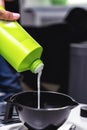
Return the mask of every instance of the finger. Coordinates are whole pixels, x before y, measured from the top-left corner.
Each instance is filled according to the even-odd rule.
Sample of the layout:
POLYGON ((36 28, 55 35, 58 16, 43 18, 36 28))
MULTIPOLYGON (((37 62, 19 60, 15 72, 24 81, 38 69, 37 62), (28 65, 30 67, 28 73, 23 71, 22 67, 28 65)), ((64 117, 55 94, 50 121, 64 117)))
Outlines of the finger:
POLYGON ((5 7, 5 1, 4 0, 0 0, 0 6, 5 7))
POLYGON ((6 11, 0 10, 0 19, 5 20, 10 20, 8 21, 13 20, 18 20, 20 16, 20 14, 11 12, 10 11, 6 11))

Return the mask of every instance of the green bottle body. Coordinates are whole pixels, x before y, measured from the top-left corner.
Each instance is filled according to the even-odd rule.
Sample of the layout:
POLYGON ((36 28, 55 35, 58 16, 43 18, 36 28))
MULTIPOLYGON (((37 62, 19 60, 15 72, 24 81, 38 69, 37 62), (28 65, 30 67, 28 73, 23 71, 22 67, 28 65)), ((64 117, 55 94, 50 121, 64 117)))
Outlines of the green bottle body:
POLYGON ((43 64, 41 60, 40 59, 43 49, 41 45, 40 45, 27 33, 17 21, 4 21, 0 20, 0 55, 1 55, 6 59, 9 64, 13 66, 13 67, 16 71, 21 72, 28 70, 31 70, 33 72, 35 71, 36 67, 40 66, 41 68, 43 65, 43 64))
POLYGON ((52 4, 55 5, 66 5, 67 4, 67 0, 51 0, 52 4))

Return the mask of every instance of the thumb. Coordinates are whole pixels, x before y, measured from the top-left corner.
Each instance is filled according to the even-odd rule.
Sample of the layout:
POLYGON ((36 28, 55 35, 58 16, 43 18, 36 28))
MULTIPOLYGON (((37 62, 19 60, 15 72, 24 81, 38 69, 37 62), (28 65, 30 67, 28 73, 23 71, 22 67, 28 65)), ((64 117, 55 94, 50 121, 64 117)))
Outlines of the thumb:
POLYGON ((11 11, 0 10, 0 19, 5 20, 13 21, 14 20, 18 20, 20 16, 20 14, 19 13, 9 12, 11 11))

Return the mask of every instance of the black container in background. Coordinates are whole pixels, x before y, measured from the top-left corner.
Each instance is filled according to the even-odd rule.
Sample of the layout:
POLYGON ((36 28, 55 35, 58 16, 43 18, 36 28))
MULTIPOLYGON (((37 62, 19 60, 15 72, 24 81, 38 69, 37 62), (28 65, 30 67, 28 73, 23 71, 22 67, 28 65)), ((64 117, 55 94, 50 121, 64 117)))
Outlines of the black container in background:
POLYGON ((87 104, 87 42, 83 43, 85 42, 83 42, 79 44, 74 43, 70 45, 70 65, 69 80, 69 95, 73 97, 76 100, 81 103, 83 103, 87 104))

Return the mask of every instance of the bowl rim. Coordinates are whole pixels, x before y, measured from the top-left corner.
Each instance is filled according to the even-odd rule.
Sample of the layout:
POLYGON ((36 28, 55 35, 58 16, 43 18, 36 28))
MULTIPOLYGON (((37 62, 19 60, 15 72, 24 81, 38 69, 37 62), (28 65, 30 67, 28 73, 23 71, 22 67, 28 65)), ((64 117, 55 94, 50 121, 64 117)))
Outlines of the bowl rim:
MULTIPOLYGON (((63 110, 64 108, 64 110, 70 107, 72 105, 67 105, 62 107, 54 108, 45 108, 47 109, 41 108, 39 109, 38 107, 36 108, 24 105, 20 104, 21 103, 16 103, 14 102, 14 98, 18 95, 24 94, 27 93, 33 93, 31 92, 36 93, 38 92, 36 91, 32 90, 34 91, 25 91, 19 92, 11 96, 10 99, 11 103, 16 106, 23 107, 24 107, 30 110, 36 111, 40 110, 38 111, 52 111, 63 110)), ((64 96, 70 99, 71 101, 76 103, 77 104, 72 106, 77 106, 79 103, 76 101, 70 96, 66 94, 58 92, 52 91, 40 91, 41 94, 42 92, 45 93, 60 94, 58 95, 64 96)))

